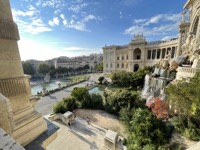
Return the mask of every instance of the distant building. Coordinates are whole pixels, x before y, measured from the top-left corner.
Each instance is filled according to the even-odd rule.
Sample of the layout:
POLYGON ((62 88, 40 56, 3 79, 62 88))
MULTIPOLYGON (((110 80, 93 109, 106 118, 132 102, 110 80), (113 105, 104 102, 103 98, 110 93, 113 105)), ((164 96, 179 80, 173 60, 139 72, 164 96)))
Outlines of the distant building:
POLYGON ((135 72, 136 71, 140 68, 142 68, 146 66, 151 66, 157 63, 161 60, 167 57, 169 57, 173 58, 178 55, 177 54, 178 44, 178 39, 173 39, 169 41, 165 41, 147 42, 144 36, 142 35, 134 35, 134 37, 128 45, 123 45, 121 46, 117 45, 107 46, 103 47, 103 57, 104 73, 111 73, 122 70, 131 72, 135 72))
POLYGON ((58 58, 57 60, 56 58, 55 64, 55 68, 61 67, 66 68, 71 68, 75 69, 79 67, 81 67, 81 61, 77 60, 79 59, 73 58, 58 58))

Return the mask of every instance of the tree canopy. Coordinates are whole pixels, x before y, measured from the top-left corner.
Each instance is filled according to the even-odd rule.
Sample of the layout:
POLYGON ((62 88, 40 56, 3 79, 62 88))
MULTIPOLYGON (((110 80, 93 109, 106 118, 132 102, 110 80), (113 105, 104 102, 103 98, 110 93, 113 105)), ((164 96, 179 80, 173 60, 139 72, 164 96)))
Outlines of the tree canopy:
POLYGON ((22 63, 24 72, 25 74, 32 75, 35 73, 34 69, 31 63, 27 61, 26 61, 22 63))
POLYGON ((42 63, 44 64, 40 64, 39 67, 39 73, 44 74, 48 73, 50 71, 50 67, 46 64, 42 63))

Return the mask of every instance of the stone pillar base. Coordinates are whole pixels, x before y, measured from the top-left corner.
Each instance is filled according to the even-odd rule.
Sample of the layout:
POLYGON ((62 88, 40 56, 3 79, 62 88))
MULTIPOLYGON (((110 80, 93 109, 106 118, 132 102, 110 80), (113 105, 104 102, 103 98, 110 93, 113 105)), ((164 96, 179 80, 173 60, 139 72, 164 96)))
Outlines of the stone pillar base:
POLYGON ((14 120, 15 128, 13 134, 12 132, 12 137, 19 143, 23 146, 27 145, 29 143, 45 131, 47 130, 47 125, 45 121, 41 115, 35 110, 31 106, 24 108, 25 109, 19 111, 15 113, 14 114, 14 120))

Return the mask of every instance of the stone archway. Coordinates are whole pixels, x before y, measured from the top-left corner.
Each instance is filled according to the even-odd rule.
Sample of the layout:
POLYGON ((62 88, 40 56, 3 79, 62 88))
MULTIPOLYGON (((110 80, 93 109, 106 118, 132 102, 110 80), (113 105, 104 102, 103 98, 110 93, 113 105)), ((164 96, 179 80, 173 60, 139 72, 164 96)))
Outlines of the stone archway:
POLYGON ((134 73, 135 72, 138 71, 139 67, 138 63, 137 65, 136 63, 133 68, 134 73))
POLYGON ((133 58, 134 60, 138 60, 141 59, 141 50, 138 48, 136 48, 133 53, 133 58))

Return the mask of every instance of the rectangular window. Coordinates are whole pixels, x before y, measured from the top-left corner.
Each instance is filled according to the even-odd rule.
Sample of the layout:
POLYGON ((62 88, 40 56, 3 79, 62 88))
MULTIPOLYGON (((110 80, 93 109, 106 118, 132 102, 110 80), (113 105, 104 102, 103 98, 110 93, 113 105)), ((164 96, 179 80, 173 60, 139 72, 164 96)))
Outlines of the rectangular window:
POLYGON ((148 50, 147 55, 147 59, 151 59, 151 50, 148 50))

